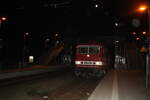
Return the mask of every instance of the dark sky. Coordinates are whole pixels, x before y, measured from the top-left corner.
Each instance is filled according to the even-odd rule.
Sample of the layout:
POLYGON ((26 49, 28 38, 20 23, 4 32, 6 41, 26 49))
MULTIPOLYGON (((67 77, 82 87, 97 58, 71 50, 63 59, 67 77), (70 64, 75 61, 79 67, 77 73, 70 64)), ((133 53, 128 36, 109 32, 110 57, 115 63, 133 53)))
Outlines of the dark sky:
MULTIPOLYGON (((75 13, 76 10, 77 12, 80 11, 91 8, 92 4, 97 3, 101 6, 98 6, 102 9, 108 10, 114 13, 119 16, 125 16, 125 15, 133 10, 138 7, 140 3, 144 3, 149 0, 3 0, 2 2, 1 0, 0 7, 0 12, 8 11, 12 12, 12 10, 18 9, 22 10, 25 9, 31 9, 29 10, 36 9, 41 7, 45 7, 50 8, 53 4, 60 3, 58 4, 66 3, 63 7, 67 6, 66 8, 69 6, 67 5, 71 6, 68 8, 72 9, 73 8, 75 13), (68 5, 66 4, 69 3, 68 5)), ((81 13, 83 13, 82 11, 81 13)))
POLYGON ((33 0, 3 0, 4 1, 0 3, 0 14, 3 15, 7 15, 11 18, 8 20, 12 22, 11 23, 15 24, 15 28, 12 29, 16 30, 18 29, 23 31, 30 30, 38 33, 47 32, 63 31, 68 32, 77 32, 82 33, 86 32, 84 30, 88 29, 88 33, 93 32, 94 29, 97 35, 99 33, 98 29, 99 30, 105 33, 109 33, 112 32, 113 28, 113 21, 117 19, 123 19, 127 17, 129 13, 131 13, 133 9, 134 9, 141 3, 145 2, 147 0, 94 0, 33 0), (66 4, 62 6, 59 6, 55 9, 53 4, 60 4, 65 2, 66 3, 71 2, 68 4, 66 4), (93 7, 96 2, 100 5, 98 9, 96 9, 93 7))
POLYGON ((107 7, 113 7, 117 8, 115 10, 123 12, 129 10, 130 10, 136 6, 140 3, 143 3, 148 0, 3 0, 2 2, 1 0, 0 7, 2 9, 8 9, 17 8, 25 6, 28 7, 32 7, 32 8, 40 6, 44 4, 49 4, 61 2, 71 2, 71 4, 75 4, 79 6, 77 7, 85 5, 88 3, 93 3, 91 2, 95 1, 93 2, 98 1, 98 3, 102 4, 102 6, 107 7))

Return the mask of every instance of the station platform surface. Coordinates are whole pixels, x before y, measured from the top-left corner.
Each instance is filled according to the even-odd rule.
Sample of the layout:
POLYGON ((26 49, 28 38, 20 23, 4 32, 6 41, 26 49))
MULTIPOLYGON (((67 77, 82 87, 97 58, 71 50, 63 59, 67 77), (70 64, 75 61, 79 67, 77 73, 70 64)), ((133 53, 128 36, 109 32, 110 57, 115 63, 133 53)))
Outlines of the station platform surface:
POLYGON ((144 71, 140 70, 113 70, 107 73, 107 74, 96 88, 93 93, 92 93, 88 99, 89 100, 150 100, 150 88, 146 88, 145 82, 145 78, 144 71))
POLYGON ((4 80, 7 79, 20 77, 25 76, 33 75, 40 74, 53 71, 57 71, 68 67, 67 65, 52 65, 48 66, 42 65, 32 65, 34 66, 30 66, 25 68, 20 68, 8 70, 4 70, 2 71, 1 69, 0 74, 0 80, 4 80))

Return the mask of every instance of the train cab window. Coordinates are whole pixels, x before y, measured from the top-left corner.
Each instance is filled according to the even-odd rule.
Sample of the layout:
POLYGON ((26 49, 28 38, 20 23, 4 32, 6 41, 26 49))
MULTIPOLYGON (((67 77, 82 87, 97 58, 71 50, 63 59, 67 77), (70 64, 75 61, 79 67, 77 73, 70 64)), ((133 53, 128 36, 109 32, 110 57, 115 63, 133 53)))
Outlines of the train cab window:
POLYGON ((99 48, 97 47, 89 47, 89 54, 97 54, 99 52, 99 48))
POLYGON ((78 50, 80 54, 88 54, 88 47, 79 47, 78 50))
POLYGON ((78 49, 78 53, 83 54, 95 54, 99 53, 99 49, 100 51, 99 47, 95 46, 89 46, 87 47, 79 47, 78 49))

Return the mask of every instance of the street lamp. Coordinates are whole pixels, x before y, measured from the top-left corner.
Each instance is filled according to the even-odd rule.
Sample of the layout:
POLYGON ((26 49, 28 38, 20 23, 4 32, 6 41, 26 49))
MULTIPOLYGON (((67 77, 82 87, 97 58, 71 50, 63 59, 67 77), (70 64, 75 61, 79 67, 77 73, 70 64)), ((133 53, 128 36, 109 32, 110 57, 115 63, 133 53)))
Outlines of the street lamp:
POLYGON ((135 35, 138 33, 134 32, 131 34, 135 35))
POLYGON ((141 33, 144 35, 148 34, 144 31, 144 32, 141 33))
POLYGON ((98 8, 98 4, 96 4, 95 7, 98 8))
POLYGON ((5 21, 7 18, 6 17, 2 17, 1 20, 5 21))
POLYGON ((1 30, 2 22, 7 20, 7 18, 5 17, 0 17, 0 28, 1 30))
MULTIPOLYGON (((1 35, 2 22, 6 20, 8 18, 4 17, 0 17, 0 43, 1 41, 0 46, 0 67, 1 67, 2 60, 3 54, 2 48, 4 47, 2 47, 3 43, 2 45, 3 38, 1 37, 2 33, 1 35)), ((0 69, 1 69, 2 68, 0 68, 0 69)))
POLYGON ((145 9, 149 8, 145 5, 141 5, 138 10, 142 12, 145 11, 147 10, 145 9))
POLYGON ((137 42, 139 40, 141 39, 138 37, 136 37, 137 42))
POLYGON ((148 28, 149 26, 148 30, 148 34, 147 41, 149 42, 148 45, 148 54, 146 56, 146 88, 148 88, 150 83, 150 79, 149 81, 150 77, 150 67, 149 69, 150 63, 150 2, 148 2, 148 5, 143 5, 139 7, 139 11, 142 12, 147 11, 148 15, 148 28))
POLYGON ((57 38, 58 34, 58 33, 56 33, 55 35, 57 38))
POLYGON ((24 33, 23 44, 23 48, 22 61, 22 65, 24 68, 25 63, 25 59, 27 47, 26 44, 27 36, 29 36, 29 33, 27 32, 28 33, 24 33))

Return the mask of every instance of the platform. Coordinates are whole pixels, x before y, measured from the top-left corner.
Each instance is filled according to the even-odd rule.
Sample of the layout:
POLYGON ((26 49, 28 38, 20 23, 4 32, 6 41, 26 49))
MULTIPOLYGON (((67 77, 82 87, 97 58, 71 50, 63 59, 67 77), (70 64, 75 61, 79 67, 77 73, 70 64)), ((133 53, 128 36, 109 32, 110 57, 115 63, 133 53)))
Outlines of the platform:
POLYGON ((88 99, 89 100, 150 100, 150 88, 146 88, 145 85, 145 81, 144 72, 141 70, 113 70, 108 73, 107 74, 104 78, 96 88, 93 93, 92 93, 88 99))
POLYGON ((57 71, 65 68, 69 68, 68 67, 67 65, 53 65, 49 66, 41 65, 35 65, 25 68, 21 68, 10 70, 8 70, 0 71, 0 80, 8 79, 13 78, 25 76, 33 75, 40 74, 48 72, 57 71))

